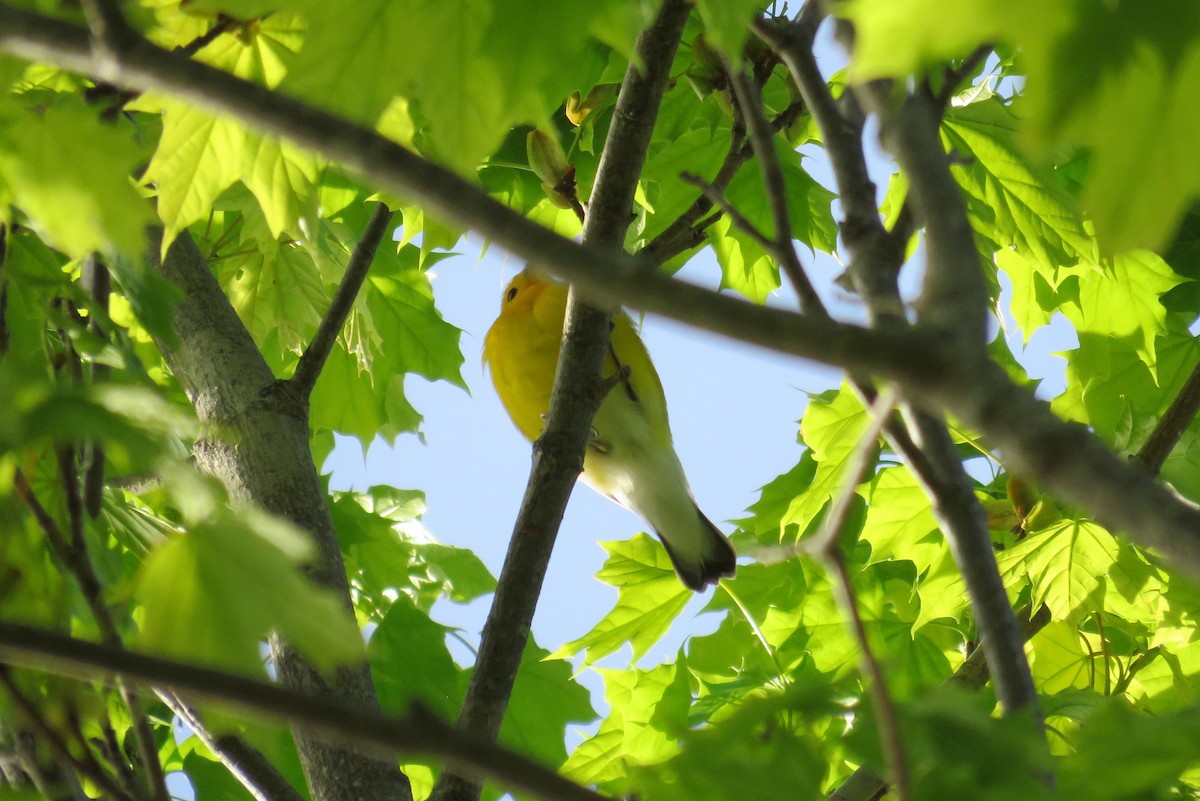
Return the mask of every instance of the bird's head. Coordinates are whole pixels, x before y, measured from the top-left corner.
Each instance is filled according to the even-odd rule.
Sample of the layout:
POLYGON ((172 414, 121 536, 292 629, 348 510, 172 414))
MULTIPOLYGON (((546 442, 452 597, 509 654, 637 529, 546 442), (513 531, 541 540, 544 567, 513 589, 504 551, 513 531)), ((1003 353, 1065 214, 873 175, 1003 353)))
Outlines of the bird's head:
POLYGON ((534 306, 542 292, 551 285, 549 281, 539 278, 527 269, 515 275, 504 290, 501 303, 501 315, 526 312, 530 311, 534 306))

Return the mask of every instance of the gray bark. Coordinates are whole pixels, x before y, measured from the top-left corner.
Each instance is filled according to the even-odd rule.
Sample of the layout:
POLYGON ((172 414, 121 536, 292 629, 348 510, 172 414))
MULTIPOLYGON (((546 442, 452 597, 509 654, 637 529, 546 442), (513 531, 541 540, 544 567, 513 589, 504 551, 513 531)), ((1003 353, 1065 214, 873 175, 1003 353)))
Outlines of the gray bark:
MULTIPOLYGON (((201 423, 218 433, 195 444, 197 466, 222 481, 234 501, 252 502, 311 533, 318 555, 308 572, 314 581, 335 591, 351 611, 349 588, 334 528, 310 449, 307 400, 273 375, 191 237, 185 232, 173 244, 160 262, 160 232, 151 236, 150 257, 166 276, 181 286, 186 296, 173 312, 174 343, 159 343, 166 359, 194 406, 201 423)), ((411 791, 406 777, 392 764, 327 744, 298 731, 293 733, 312 797, 321 801, 360 801, 368 799, 411 800, 411 791)), ((377 710, 378 704, 367 664, 339 668, 330 684, 309 663, 278 636, 271 640, 272 658, 282 685, 318 697, 339 699, 364 709, 377 710)))

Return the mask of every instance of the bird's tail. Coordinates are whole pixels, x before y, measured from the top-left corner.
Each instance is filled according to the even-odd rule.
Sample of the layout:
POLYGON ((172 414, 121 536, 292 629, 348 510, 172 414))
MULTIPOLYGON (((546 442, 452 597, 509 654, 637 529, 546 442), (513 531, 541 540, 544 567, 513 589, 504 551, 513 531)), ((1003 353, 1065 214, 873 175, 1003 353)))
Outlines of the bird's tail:
POLYGON ((656 532, 665 547, 677 574, 683 584, 690 589, 697 592, 703 591, 708 585, 717 583, 721 577, 733 577, 736 566, 736 554, 730 540, 695 506, 695 510, 703 538, 703 546, 698 554, 689 554, 685 556, 674 551, 666 538, 656 532))

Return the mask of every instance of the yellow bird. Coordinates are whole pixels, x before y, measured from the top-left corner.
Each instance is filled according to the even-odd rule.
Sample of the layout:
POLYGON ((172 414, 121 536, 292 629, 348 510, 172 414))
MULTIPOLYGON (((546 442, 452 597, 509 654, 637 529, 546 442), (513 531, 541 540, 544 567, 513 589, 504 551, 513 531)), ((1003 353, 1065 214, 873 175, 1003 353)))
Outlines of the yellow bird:
MULTIPOLYGON (((623 365, 629 372, 627 378, 615 384, 602 403, 594 419, 592 435, 585 455, 582 479, 594 489, 643 518, 661 539, 682 583, 696 592, 734 573, 736 555, 728 539, 698 510, 671 439, 662 384, 629 315, 619 311, 614 317, 609 352, 603 371, 605 379, 616 375, 623 365)), ((504 291, 500 314, 485 337, 483 353, 499 398, 520 432, 532 442, 542 435, 561 345, 567 297, 567 285, 543 280, 526 271, 515 276, 504 291)))

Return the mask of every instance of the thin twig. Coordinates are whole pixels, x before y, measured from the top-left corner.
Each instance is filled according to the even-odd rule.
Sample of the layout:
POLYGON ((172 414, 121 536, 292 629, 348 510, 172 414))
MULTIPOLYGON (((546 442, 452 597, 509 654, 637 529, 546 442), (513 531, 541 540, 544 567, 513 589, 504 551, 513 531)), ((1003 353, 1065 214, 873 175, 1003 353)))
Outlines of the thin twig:
POLYGON ((858 646, 860 662, 879 721, 879 737, 888 767, 891 783, 900 801, 907 801, 911 796, 911 783, 894 701, 889 693, 882 668, 875 655, 860 614, 840 541, 846 532, 847 515, 857 488, 867 477, 873 463, 872 456, 884 427, 890 418, 895 401, 895 394, 889 387, 878 394, 869 411, 869 425, 860 437, 854 452, 849 459, 841 491, 828 511, 820 532, 814 537, 802 543, 804 550, 819 560, 830 575, 836 597, 858 646))
MULTIPOLYGON (((1085 428, 1063 421, 1024 387, 1019 387, 978 349, 955 355, 940 330, 873 331, 753 304, 657 274, 641 260, 580 245, 541 227, 481 192, 479 187, 370 130, 214 68, 139 40, 121 56, 120 85, 164 91, 212 112, 230 115, 260 132, 286 138, 371 179, 383 189, 411 197, 433 213, 471 229, 504 248, 573 283, 591 299, 679 320, 696 327, 784 353, 874 374, 900 384, 904 392, 931 409, 945 410, 988 437, 1013 467, 1069 503, 1091 511, 1097 521, 1111 530, 1122 530, 1141 545, 1158 550, 1189 576, 1200 577, 1200 513, 1117 455, 1085 428)), ((44 15, 21 10, 0 1, 0 49, 13 55, 93 76, 99 68, 85 29, 44 15)))
MULTIPOLYGON (((709 215, 715 205, 707 195, 701 194, 691 205, 643 248, 638 254, 657 264, 666 262, 678 255, 702 244, 705 238, 705 231, 721 217, 720 213, 709 215)), ((753 149, 746 140, 744 133, 736 125, 731 134, 730 147, 717 173, 710 183, 723 193, 744 164, 753 157, 753 149)), ((773 131, 779 131, 791 125, 805 108, 803 101, 797 101, 792 103, 772 119, 770 124, 773 131)))
POLYGON ((214 735, 204 724, 196 710, 174 693, 166 690, 158 690, 156 695, 191 729, 204 745, 210 749, 230 772, 257 801, 304 801, 304 797, 296 789, 263 754, 240 737, 232 735, 214 735))
POLYGON ((774 143, 774 133, 766 116, 759 86, 744 72, 731 68, 729 72, 730 82, 749 133, 751 143, 758 160, 774 225, 773 250, 780 267, 788 277, 799 297, 802 313, 812 313, 823 308, 818 295, 801 263, 794 243, 788 206, 786 182, 774 143))
POLYGON ((335 740, 368 747, 375 752, 392 754, 400 752, 442 758, 455 769, 497 780, 509 788, 551 801, 612 801, 606 797, 574 783, 553 771, 504 747, 460 731, 418 706, 405 717, 387 716, 366 711, 337 701, 303 694, 267 682, 173 660, 139 654, 0 619, 0 654, 4 661, 42 671, 84 679, 120 675, 132 682, 168 688, 194 699, 213 702, 237 712, 283 720, 335 740))
POLYGON ((948 68, 943 75, 941 89, 935 94, 931 93, 936 106, 944 112, 954 97, 958 86, 964 80, 975 72, 993 50, 992 43, 984 43, 976 48, 958 67, 948 68))
MULTIPOLYGON (((39 526, 46 536, 52 551, 68 570, 74 573, 76 568, 72 563, 77 557, 62 529, 41 503, 22 471, 17 469, 14 474, 13 483, 18 495, 30 510, 39 526)), ((90 586, 82 588, 86 597, 99 590, 90 586)))
MULTIPOLYGON (((706 195, 701 194, 688 208, 640 251, 640 255, 651 260, 656 264, 661 264, 703 243, 706 230, 721 217, 719 213, 708 216, 714 205, 706 195)), ((711 184, 723 193, 741 168, 754 154, 746 138, 745 124, 734 96, 734 117, 730 132, 730 143, 726 155, 711 184)), ((753 66, 755 84, 760 88, 769 78, 777 62, 774 53, 766 50, 753 66)), ((803 107, 802 103, 794 102, 777 115, 771 124, 774 131, 787 127, 796 119, 803 107)))
POLYGON ((1200 410, 1200 363, 1198 363, 1137 454, 1132 460, 1144 467, 1153 475, 1157 475, 1168 457, 1200 410))
MULTIPOLYGON (((102 734, 102 740, 103 748, 98 748, 114 772, 116 779, 128 795, 132 797, 137 797, 142 795, 137 782, 137 777, 117 737, 116 732, 109 719, 105 718, 99 721, 102 734)), ((82 731, 77 736, 83 740, 82 731)))
POLYGON ((311 393, 341 330, 353 307, 375 255, 394 214, 384 203, 377 203, 367 224, 348 262, 344 275, 314 336, 301 356, 289 383, 301 397, 307 398, 311 393))
MULTIPOLYGON (((111 290, 110 274, 106 265, 95 254, 83 261, 82 281, 91 301, 88 328, 96 337, 105 337, 99 321, 99 316, 108 314, 111 290)), ((86 460, 82 490, 84 507, 90 517, 94 519, 99 516, 102 507, 106 462, 106 453, 103 441, 97 438, 86 445, 86 460)), ((105 382, 110 374, 110 367, 97 358, 91 365, 91 380, 93 386, 105 382)))
POLYGON ((231 30, 239 21, 234 18, 223 13, 218 15, 215 23, 209 30, 175 49, 179 52, 189 56, 194 55, 225 33, 231 30))
MULTIPOLYGON (((609 346, 611 311, 586 305, 572 287, 569 294, 561 350, 545 427, 534 447, 534 461, 495 594, 482 635, 480 648, 457 725, 460 729, 490 740, 498 735, 527 642, 536 604, 567 501, 581 469, 592 421, 602 399, 600 371, 609 346)), ((666 0, 652 25, 637 38, 636 58, 626 71, 591 193, 583 234, 583 243, 599 252, 620 253, 629 226, 635 193, 673 61, 691 7, 683 0, 666 0)), ((477 801, 483 785, 447 771, 440 776, 430 797, 435 801, 477 801)))
POLYGON ((868 426, 859 437, 854 450, 848 457, 841 491, 828 511, 818 534, 801 542, 804 552, 818 556, 831 554, 838 549, 840 539, 844 534, 846 520, 856 488, 866 479, 873 462, 874 452, 879 439, 891 416, 896 400, 895 391, 890 387, 885 387, 876 394, 868 409, 868 426))
POLYGON ((55 755, 63 767, 69 768, 77 775, 87 779, 113 798, 125 801, 134 801, 102 770, 97 770, 98 766, 80 759, 73 754, 61 734, 45 717, 37 707, 19 688, 12 677, 8 666, 0 663, 0 684, 4 687, 14 704, 32 728, 55 755))
POLYGON ((842 554, 828 554, 822 561, 832 576, 832 584, 839 603, 848 619, 852 634, 858 646, 861 669, 866 676, 868 686, 879 722, 879 736, 889 774, 889 783, 900 801, 908 801, 911 797, 911 780, 894 702, 888 691, 882 668, 872 649, 854 594, 851 579, 842 554))
MULTIPOLYGON (((109 609, 103 597, 103 588, 92 565, 83 528, 83 508, 75 462, 75 451, 71 448, 60 446, 57 450, 60 471, 66 496, 71 532, 68 538, 37 498, 22 472, 17 472, 14 482, 20 496, 31 510, 50 543, 52 550, 78 584, 105 643, 112 647, 122 647, 122 642, 109 609)), ((139 710, 136 695, 123 683, 118 681, 115 689, 128 709, 150 793, 157 801, 165 801, 168 797, 164 776, 148 719, 139 710)))
POLYGON ((852 92, 842 96, 840 108, 820 70, 813 53, 813 37, 820 19, 815 2, 809 2, 796 22, 756 20, 752 25, 753 32, 779 53, 818 126, 834 175, 843 212, 838 228, 850 258, 847 274, 853 287, 866 302, 874 323, 904 321, 904 307, 897 288, 897 275, 902 264, 908 237, 889 237, 880 220, 876 200, 876 187, 870 176, 862 146, 863 116, 852 92))
MULTIPOLYGON (((88 764, 92 770, 101 773, 106 773, 106 768, 102 766, 94 750, 99 750, 94 740, 90 742, 83 732, 78 707, 71 702, 66 711, 64 724, 70 737, 78 744, 79 758, 88 764)), ((128 797, 142 797, 136 783, 132 779, 132 772, 125 760, 119 760, 111 763, 113 780, 119 784, 128 797), (131 778, 130 782, 125 782, 126 776, 131 778)))
POLYGON ((716 208, 730 220, 731 224, 753 239, 762 249, 772 256, 778 258, 775 252, 777 243, 763 232, 733 206, 718 187, 705 181, 697 175, 685 172, 680 175, 681 180, 698 188, 704 197, 716 208))

